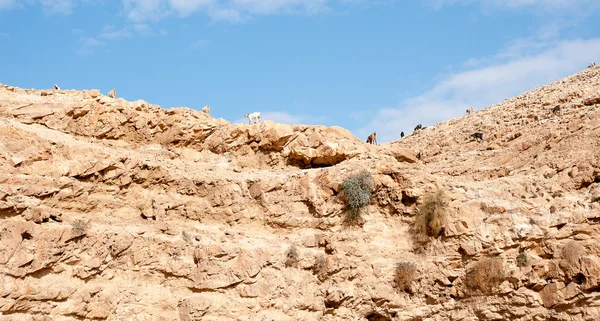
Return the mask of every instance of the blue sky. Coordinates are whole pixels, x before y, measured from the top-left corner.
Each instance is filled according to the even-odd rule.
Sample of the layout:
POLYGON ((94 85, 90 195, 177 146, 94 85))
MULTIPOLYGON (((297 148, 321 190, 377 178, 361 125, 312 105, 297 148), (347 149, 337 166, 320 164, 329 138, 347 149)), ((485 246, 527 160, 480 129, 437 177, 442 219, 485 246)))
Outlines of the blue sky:
POLYGON ((183 106, 198 109, 210 103, 212 116, 234 122, 243 121, 243 112, 260 111, 265 119, 289 123, 321 124, 349 128, 360 140, 376 129, 379 142, 396 140, 401 132, 410 133, 417 123, 427 126, 464 114, 466 107, 482 108, 583 69, 592 61, 600 62, 600 20, 594 18, 600 11, 600 0, 429 0, 417 1, 381 0, 6 0, 0 1, 0 83, 27 88, 50 88, 55 82, 65 89, 100 89, 104 94, 115 86, 118 96, 130 100, 143 99, 166 108, 183 106))

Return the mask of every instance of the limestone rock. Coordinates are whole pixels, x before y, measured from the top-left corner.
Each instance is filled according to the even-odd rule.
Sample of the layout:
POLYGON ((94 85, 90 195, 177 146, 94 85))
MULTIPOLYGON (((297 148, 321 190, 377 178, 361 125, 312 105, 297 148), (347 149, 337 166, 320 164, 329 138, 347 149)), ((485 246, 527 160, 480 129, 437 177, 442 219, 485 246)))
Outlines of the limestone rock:
POLYGON ((211 300, 202 295, 194 295, 196 296, 191 296, 184 299, 178 303, 179 313, 179 319, 182 321, 188 321, 201 320, 203 316, 207 313, 211 305, 211 300))
POLYGON ((407 148, 403 148, 397 145, 393 145, 389 150, 391 154, 397 161, 402 162, 414 163, 418 161, 417 156, 416 158, 416 153, 411 150, 407 148))
POLYGON ((600 313, 600 232, 597 225, 600 220, 600 104, 596 101, 600 86, 600 68, 592 68, 500 103, 430 127, 391 143, 370 146, 341 127, 278 124, 269 120, 256 124, 233 124, 189 108, 163 108, 142 100, 133 102, 104 96, 97 90, 36 90, 0 85, 0 314, 16 320, 376 320, 595 320, 600 313), (370 172, 373 186, 368 195, 368 205, 358 211, 364 225, 345 226, 350 197, 339 188, 348 177, 363 170, 370 172), (502 262, 503 270, 483 269, 481 274, 467 273, 473 264, 494 257, 502 262), (415 222, 444 225, 439 236, 420 235, 415 222), (445 205, 431 204, 427 196, 440 188, 448 195, 445 205), (487 292, 470 292, 468 286, 481 282, 498 282, 487 292), (419 267, 409 276, 399 266, 403 261, 419 267), (482 144, 468 139, 473 132, 485 133, 482 144), (411 289, 397 288, 399 278, 410 279, 411 289), (559 104, 560 113, 551 112, 559 104))

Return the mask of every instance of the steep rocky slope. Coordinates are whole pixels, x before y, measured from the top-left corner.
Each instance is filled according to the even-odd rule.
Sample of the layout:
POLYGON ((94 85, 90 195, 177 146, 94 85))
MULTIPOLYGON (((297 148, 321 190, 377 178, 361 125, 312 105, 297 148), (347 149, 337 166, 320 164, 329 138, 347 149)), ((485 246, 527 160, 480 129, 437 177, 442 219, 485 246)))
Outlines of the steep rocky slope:
POLYGON ((0 86, 0 320, 497 320, 596 320, 600 312, 600 68, 592 68, 483 110, 424 129, 393 143, 371 147, 341 128, 270 123, 235 125, 186 108, 166 109, 141 101, 133 102, 110 98, 95 91, 26 90, 8 86, 0 86), (371 203, 360 227, 343 225, 344 203, 339 186, 348 175, 366 169, 374 176, 371 203), (415 241, 410 228, 424 196, 440 187, 448 196, 447 219, 441 236, 424 243, 415 241), (487 292, 473 290, 474 281, 488 283, 491 269, 475 274, 488 258, 496 258, 503 270, 501 281, 487 292), (410 292, 393 287, 398 262, 413 262, 416 269, 410 292), (482 144, 467 139, 475 130, 485 133, 482 144), (560 113, 549 112, 552 107, 561 104, 560 113))

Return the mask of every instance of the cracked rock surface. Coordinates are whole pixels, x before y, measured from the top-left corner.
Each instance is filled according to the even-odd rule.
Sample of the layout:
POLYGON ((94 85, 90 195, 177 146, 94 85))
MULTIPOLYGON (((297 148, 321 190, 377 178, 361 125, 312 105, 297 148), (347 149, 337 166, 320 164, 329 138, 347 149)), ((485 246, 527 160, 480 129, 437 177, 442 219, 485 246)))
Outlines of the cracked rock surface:
POLYGON ((130 102, 105 96, 94 90, 28 90, 0 84, 0 320, 28 321, 55 320, 432 320, 597 320, 600 312, 600 67, 591 68, 482 110, 428 127, 389 144, 368 145, 343 128, 265 123, 235 125, 188 108, 164 109, 143 101, 130 102), (359 227, 342 225, 345 208, 340 186, 346 177, 366 168, 374 178, 370 204, 359 227), (418 243, 410 232, 425 195, 440 188, 449 196, 442 236, 418 243), (410 291, 395 288, 396 265, 408 261, 416 267, 410 291), (468 137, 475 132, 483 132, 483 143, 468 137), (560 104, 560 112, 550 111, 560 104))

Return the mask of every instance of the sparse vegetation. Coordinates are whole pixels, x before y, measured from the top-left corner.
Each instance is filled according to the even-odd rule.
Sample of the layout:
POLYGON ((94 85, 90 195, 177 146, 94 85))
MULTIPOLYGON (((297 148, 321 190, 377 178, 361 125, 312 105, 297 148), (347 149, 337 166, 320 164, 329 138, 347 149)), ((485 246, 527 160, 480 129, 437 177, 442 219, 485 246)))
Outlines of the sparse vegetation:
POLYGON ((313 272, 321 282, 328 278, 328 267, 327 258, 325 255, 321 255, 317 257, 316 256, 315 262, 313 266, 313 272))
POLYGON ((412 294, 412 284, 414 280, 416 271, 416 266, 414 263, 406 262, 401 262, 396 265, 394 280, 394 286, 400 291, 406 291, 412 294))
POLYGON ((299 255, 296 247, 293 243, 284 255, 286 256, 285 265, 287 267, 297 267, 297 266, 299 262, 299 255))
POLYGON ((81 236, 86 235, 89 227, 89 224, 86 222, 81 220, 77 220, 72 222, 71 223, 72 230, 74 235, 81 236))
POLYGON ((528 255, 524 252, 520 252, 518 256, 516 258, 517 266, 521 267, 525 267, 529 265, 529 259, 528 255))
POLYGON ((413 228, 413 232, 417 239, 425 239, 428 237, 437 237, 442 234, 446 223, 447 198, 445 194, 442 190, 438 190, 425 196, 422 204, 417 208, 415 222, 413 228))
POLYGON ((575 241, 571 241, 564 246, 563 245, 562 252, 562 258, 568 262, 569 263, 575 265, 579 262, 580 257, 586 255, 586 251, 584 247, 582 246, 580 242, 575 241))
POLYGON ((467 273, 465 283, 469 290, 473 292, 479 291, 484 294, 489 294, 505 280, 505 272, 502 260, 499 258, 485 258, 474 265, 467 273))
POLYGON ((345 179, 340 185, 340 190, 345 198, 346 209, 344 219, 344 223, 348 225, 359 225, 362 221, 361 212, 370 204, 371 190, 373 186, 371 174, 367 170, 363 170, 357 174, 352 175, 345 179))

